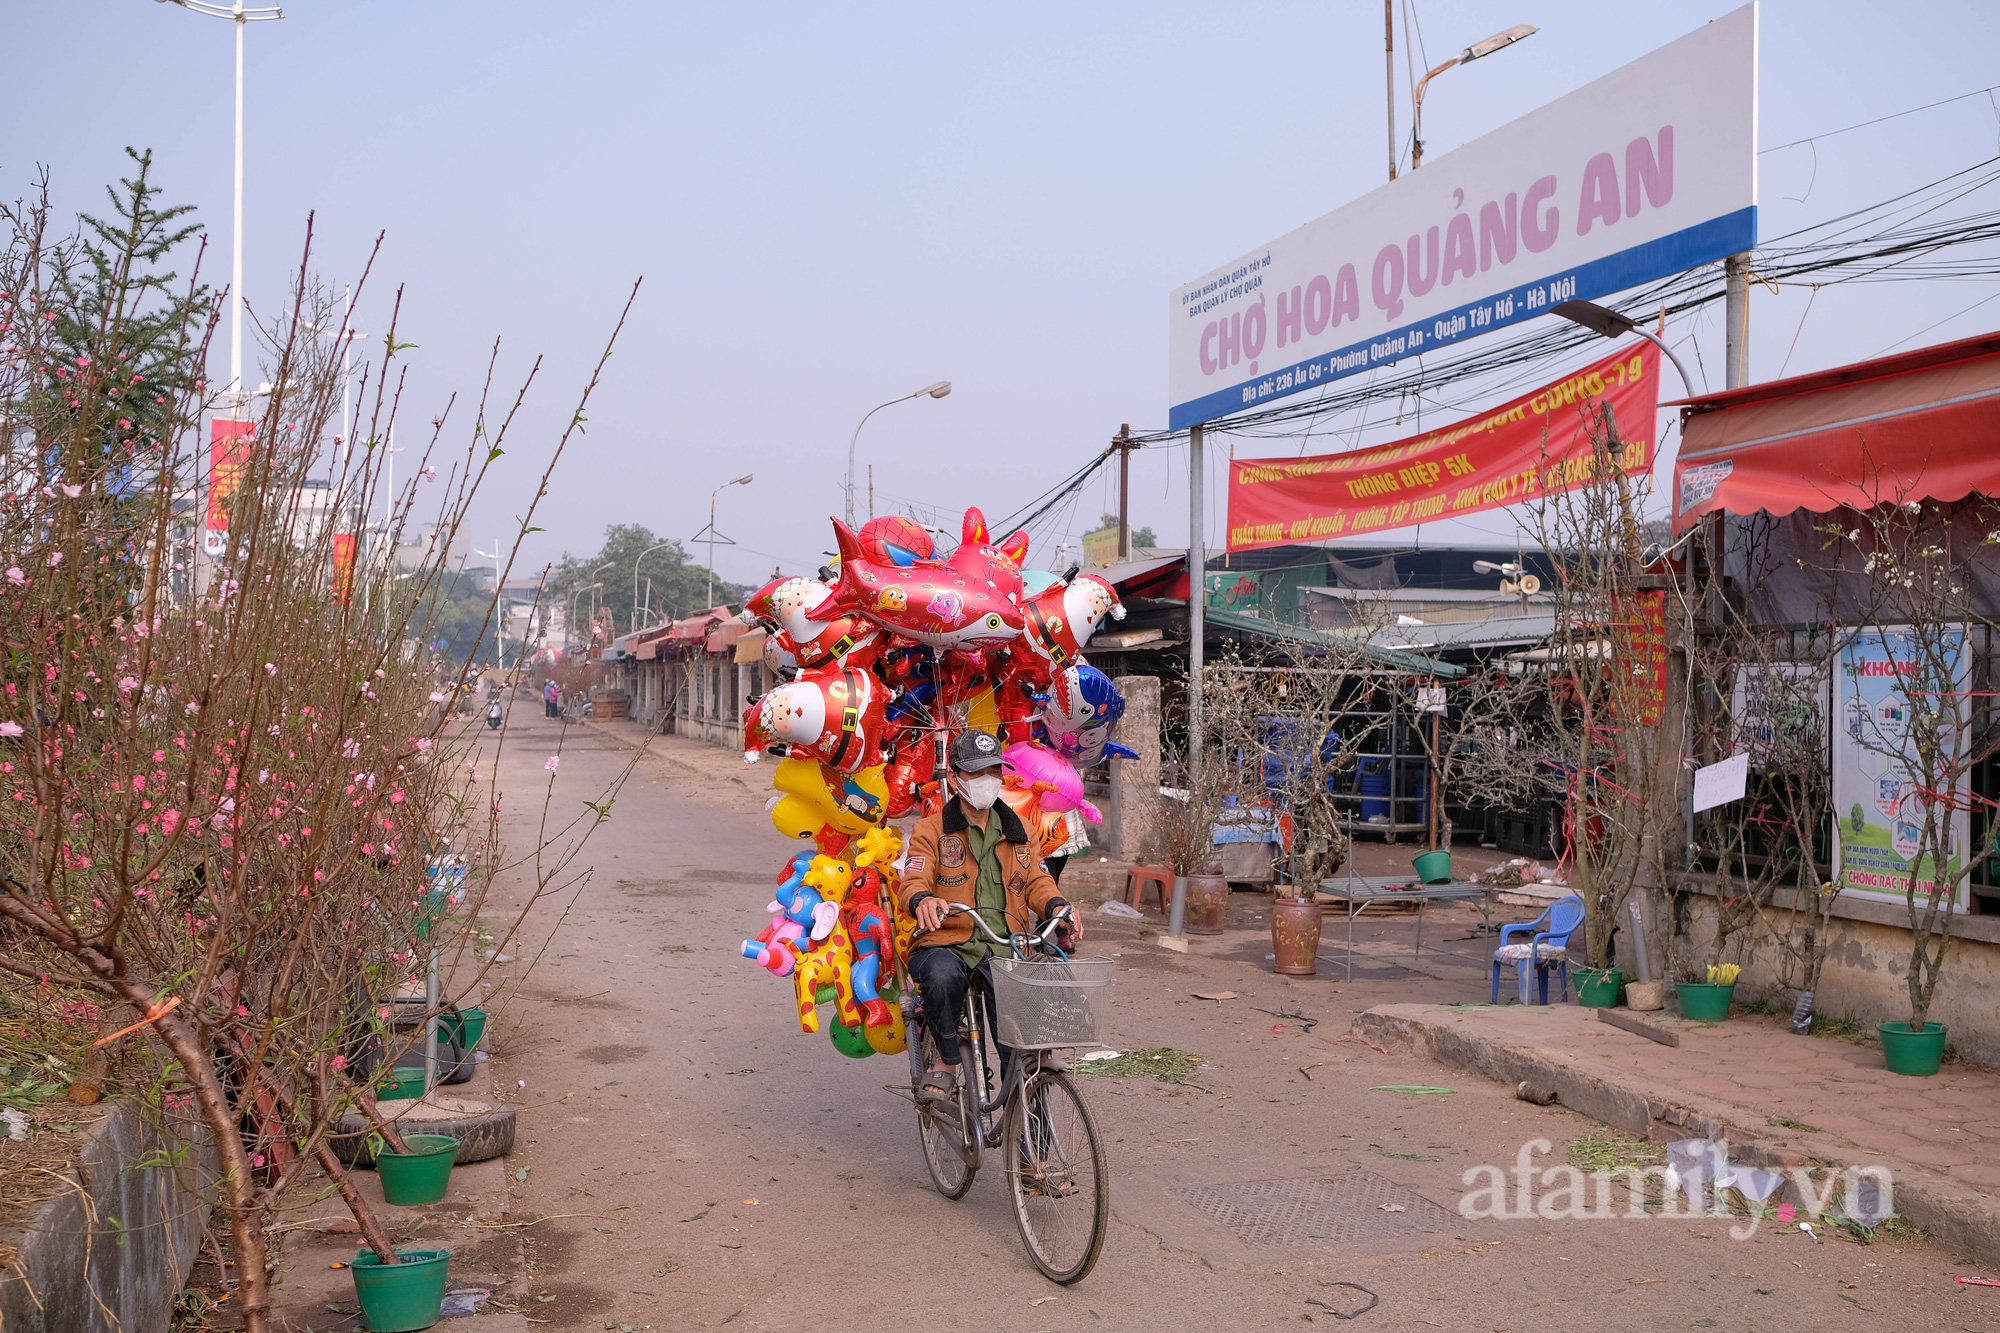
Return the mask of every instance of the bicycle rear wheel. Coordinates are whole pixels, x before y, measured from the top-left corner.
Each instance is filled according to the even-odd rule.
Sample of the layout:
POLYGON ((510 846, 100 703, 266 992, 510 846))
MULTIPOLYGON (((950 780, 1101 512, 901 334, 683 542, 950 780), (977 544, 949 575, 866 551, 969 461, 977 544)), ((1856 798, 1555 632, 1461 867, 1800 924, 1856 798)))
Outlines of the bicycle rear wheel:
MULTIPOLYGON (((951 1102, 918 1102, 920 1142, 927 1167, 936 1188, 947 1199, 955 1200, 964 1196, 970 1188, 976 1172, 972 1164, 966 1107, 967 1092, 961 1075, 957 1098, 951 1102)), ((919 1040, 923 1067, 929 1069, 937 1063, 937 1049, 932 1033, 925 1027, 919 1040)))
POLYGON ((1030 1074, 1020 1095, 1010 1104, 1003 1146, 1016 1221, 1031 1259, 1048 1278, 1065 1286, 1088 1274, 1101 1252, 1108 1225, 1108 1167, 1094 1119, 1070 1080, 1062 1072, 1046 1068, 1030 1074))

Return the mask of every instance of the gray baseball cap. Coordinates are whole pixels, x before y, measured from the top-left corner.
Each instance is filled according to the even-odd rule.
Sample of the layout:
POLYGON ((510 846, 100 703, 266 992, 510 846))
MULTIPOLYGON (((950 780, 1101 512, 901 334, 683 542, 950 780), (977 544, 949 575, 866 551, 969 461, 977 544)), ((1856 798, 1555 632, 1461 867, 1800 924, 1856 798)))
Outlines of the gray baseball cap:
POLYGON ((968 730, 955 737, 947 751, 950 767, 961 772, 974 772, 1003 765, 1001 744, 992 734, 981 730, 968 730))

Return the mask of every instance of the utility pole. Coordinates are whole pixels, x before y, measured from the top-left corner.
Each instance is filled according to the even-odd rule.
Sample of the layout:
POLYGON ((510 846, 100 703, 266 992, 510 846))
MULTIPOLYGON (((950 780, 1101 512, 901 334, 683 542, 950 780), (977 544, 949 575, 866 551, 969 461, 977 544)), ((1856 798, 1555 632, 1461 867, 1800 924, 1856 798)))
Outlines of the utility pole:
POLYGON ((1123 423, 1119 433, 1111 443, 1120 451, 1118 517, 1118 558, 1122 561, 1131 559, 1129 509, 1129 460, 1131 451, 1139 446, 1131 441, 1129 423, 1123 423))
MULTIPOLYGON (((1187 746, 1184 758, 1183 781, 1191 794, 1198 788, 1203 740, 1203 689, 1205 566, 1206 561, 1203 516, 1205 472, 1203 461, 1203 427, 1197 423, 1189 429, 1190 528, 1186 560, 1188 577, 1189 625, 1187 704, 1187 746)), ((1185 875, 1176 875, 1169 915, 1168 937, 1179 940, 1184 936, 1186 883, 1185 875)))
POLYGON ((1395 131, 1394 99, 1393 32, 1393 0, 1384 0, 1385 30, 1385 56, 1388 169, 1389 180, 1394 181, 1397 177, 1397 166, 1398 154, 1395 131))
POLYGON ((1725 284, 1725 390, 1743 387, 1749 383, 1748 362, 1748 301, 1750 273, 1748 252, 1726 258, 1724 262, 1725 284))

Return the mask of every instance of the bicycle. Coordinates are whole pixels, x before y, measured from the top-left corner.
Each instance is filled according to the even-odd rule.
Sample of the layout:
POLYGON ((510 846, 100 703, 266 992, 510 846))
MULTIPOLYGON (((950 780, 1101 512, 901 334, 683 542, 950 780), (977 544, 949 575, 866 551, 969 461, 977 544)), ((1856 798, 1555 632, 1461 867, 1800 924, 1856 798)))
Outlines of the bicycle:
MULTIPOLYGON (((1053 1282, 1069 1286, 1088 1274, 1101 1252, 1109 1221, 1108 1166, 1095 1120, 1053 1052, 1098 1045, 1096 996, 1108 982, 1112 964, 1106 959, 1069 959, 1050 940, 1064 918, 1060 912, 1039 930, 1002 937, 974 912, 977 927, 1012 956, 994 955, 991 989, 975 970, 970 979, 960 1026, 960 1068, 955 1093, 948 1101, 922 1091, 923 1079, 940 1056, 911 985, 904 984, 899 1002, 910 1038, 911 1096, 918 1112, 920 1141, 928 1170, 939 1193, 954 1201, 968 1193, 988 1148, 1003 1152, 1015 1220, 1032 1263, 1053 1282), (993 1039, 1015 1053, 994 1092, 982 1017, 993 1014, 993 1039)), ((962 905, 949 908, 944 919, 973 910, 962 905)))

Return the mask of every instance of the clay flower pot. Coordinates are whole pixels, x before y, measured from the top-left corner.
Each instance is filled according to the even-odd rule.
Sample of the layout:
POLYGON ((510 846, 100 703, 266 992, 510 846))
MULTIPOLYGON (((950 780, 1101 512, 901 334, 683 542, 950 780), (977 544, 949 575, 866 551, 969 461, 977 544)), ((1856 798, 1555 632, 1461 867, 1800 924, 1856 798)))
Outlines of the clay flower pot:
POLYGON ((1316 974, 1317 954, 1321 936, 1322 908, 1310 899, 1278 897, 1273 904, 1272 933, 1275 972, 1281 975, 1311 976, 1316 974))
POLYGON ((1223 876, 1203 874, 1187 876, 1185 929, 1187 933, 1210 935, 1223 933, 1225 926, 1225 911, 1230 891, 1228 882, 1223 876))

